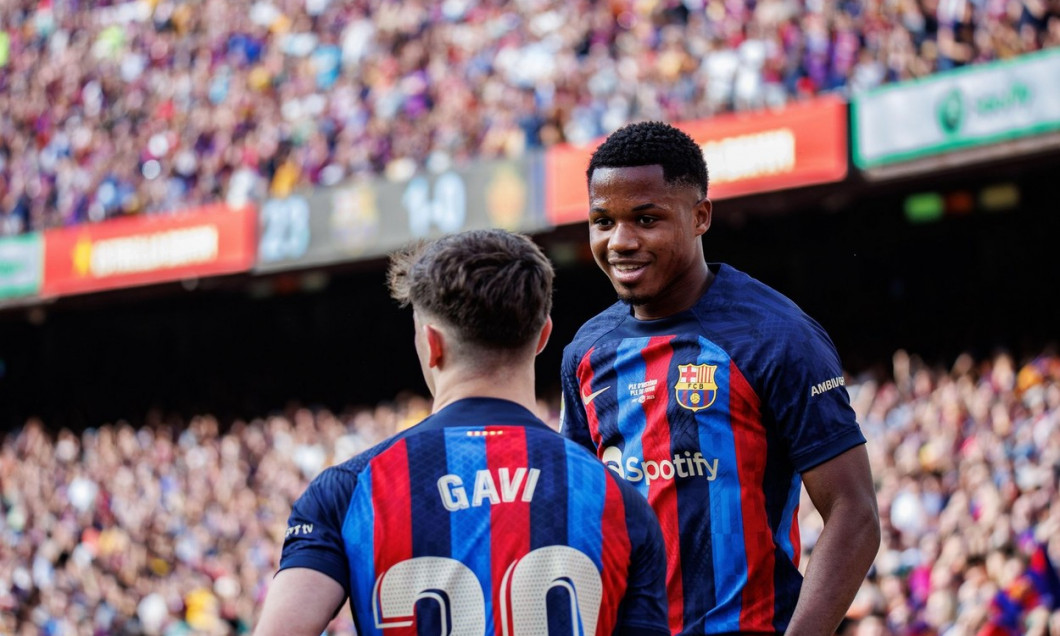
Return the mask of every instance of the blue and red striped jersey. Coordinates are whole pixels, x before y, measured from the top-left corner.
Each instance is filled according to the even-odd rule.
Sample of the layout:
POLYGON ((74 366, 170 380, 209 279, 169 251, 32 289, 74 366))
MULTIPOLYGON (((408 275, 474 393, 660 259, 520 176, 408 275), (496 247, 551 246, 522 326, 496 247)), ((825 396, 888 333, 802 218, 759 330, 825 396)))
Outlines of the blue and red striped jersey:
POLYGON ((783 295, 728 265, 710 265, 717 275, 707 293, 693 308, 662 320, 635 320, 627 304, 617 303, 586 323, 564 351, 562 371, 563 407, 561 432, 589 449, 647 498, 658 517, 667 546, 667 580, 670 628, 674 634, 774 633, 785 630, 794 609, 802 582, 797 512, 801 491, 800 473, 865 442, 850 405, 838 356, 824 329, 783 295))
POLYGON ((642 497, 581 447, 556 433, 522 406, 500 399, 470 398, 452 403, 422 422, 349 461, 322 471, 293 506, 279 568, 308 567, 332 577, 345 587, 360 635, 519 634, 565 633, 608 634, 667 634, 664 545, 657 520, 642 497))

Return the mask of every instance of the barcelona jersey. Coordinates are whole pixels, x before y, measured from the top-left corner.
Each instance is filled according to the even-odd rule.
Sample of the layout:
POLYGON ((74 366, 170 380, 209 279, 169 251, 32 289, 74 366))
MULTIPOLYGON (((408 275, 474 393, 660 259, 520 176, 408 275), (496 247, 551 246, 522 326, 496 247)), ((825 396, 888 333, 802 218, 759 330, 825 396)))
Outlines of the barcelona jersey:
POLYGON ((777 291, 726 265, 710 265, 717 275, 707 293, 690 310, 659 320, 636 320, 627 304, 619 302, 587 322, 564 351, 562 371, 563 398, 562 433, 595 452, 602 461, 645 496, 657 514, 667 546, 667 580, 670 628, 674 634, 776 633, 788 626, 802 583, 797 512, 801 491, 800 473, 865 442, 850 404, 838 355, 823 328, 777 291))
POLYGON ((359 635, 462 635, 569 634, 667 634, 664 545, 658 523, 644 498, 581 447, 557 434, 522 406, 500 399, 472 398, 455 401, 422 422, 342 464, 324 470, 293 505, 279 568, 305 567, 320 571, 344 585, 359 635))

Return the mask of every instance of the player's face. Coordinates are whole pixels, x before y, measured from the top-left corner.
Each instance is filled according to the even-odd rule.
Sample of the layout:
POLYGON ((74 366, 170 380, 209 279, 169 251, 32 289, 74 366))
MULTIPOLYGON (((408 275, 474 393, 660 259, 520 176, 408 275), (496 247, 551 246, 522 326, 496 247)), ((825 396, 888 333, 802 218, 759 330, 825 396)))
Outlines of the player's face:
POLYGON ((693 186, 665 184, 661 165, 633 167, 595 169, 589 184, 590 212, 590 245, 596 262, 609 278, 620 298, 632 305, 637 318, 648 319, 665 317, 691 307, 706 288, 707 270, 700 237, 710 228, 711 205, 693 186))

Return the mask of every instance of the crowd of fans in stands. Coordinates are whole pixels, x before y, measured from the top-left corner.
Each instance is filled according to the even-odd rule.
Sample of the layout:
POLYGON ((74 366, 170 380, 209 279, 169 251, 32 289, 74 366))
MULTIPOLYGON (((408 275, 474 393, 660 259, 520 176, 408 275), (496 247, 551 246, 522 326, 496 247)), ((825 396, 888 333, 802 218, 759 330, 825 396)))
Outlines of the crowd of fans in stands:
POLYGON ((65 429, 54 436, 37 420, 6 438, 0 453, 0 634, 240 634, 248 631, 275 567, 291 504, 324 466, 349 458, 426 415, 430 407, 423 398, 403 397, 394 403, 340 414, 299 408, 251 422, 222 425, 208 414, 184 423, 157 417, 138 429, 123 423, 110 424, 75 434, 65 429))
POLYGON ((562 0, 477 1, 291 0, 8 0, 0 8, 0 236, 142 212, 172 211, 224 199, 234 204, 360 176, 403 175, 420 166, 439 168, 471 158, 511 156, 559 142, 587 142, 634 119, 692 120, 725 111, 763 108, 822 93, 846 94, 959 66, 1008 58, 1060 44, 1059 0, 562 0))
MULTIPOLYGON (((207 414, 185 422, 157 416, 140 428, 117 422, 79 432, 51 431, 35 420, 7 435, 0 450, 0 633, 21 635, 118 634, 241 634, 249 631, 277 563, 290 505, 314 475, 422 418, 430 409, 426 399, 406 394, 390 402, 340 413, 299 407, 248 422, 220 423, 207 414)), ((1036 553, 1060 561, 1060 410, 1060 356, 1050 351, 1020 365, 1005 352, 980 361, 963 355, 949 368, 932 367, 899 351, 889 377, 851 377, 848 389, 869 443, 885 538, 870 576, 855 601, 844 634, 916 636, 1060 634, 1060 589, 1043 588, 1029 578, 1036 553)), ((820 519, 807 499, 800 512, 805 564, 811 559, 820 519)), ((331 636, 354 633, 346 607, 328 628, 331 636)), ((556 426, 558 410, 542 401, 540 415, 556 426)))
MULTIPOLYGON (((416 166, 441 167, 473 158, 514 156, 561 142, 585 143, 631 120, 651 118, 679 122, 733 110, 759 109, 829 92, 848 96, 875 86, 1060 45, 1060 0, 517 0, 513 2, 322 0, 6 0, 0 4, 0 237, 130 214, 171 211, 224 199, 234 204, 367 175, 403 176, 416 166)), ((0 634, 240 634, 248 631, 277 562, 290 504, 319 469, 350 457, 429 412, 423 397, 402 396, 392 402, 340 413, 299 408, 245 422, 220 422, 207 414, 186 422, 159 415, 141 428, 115 422, 83 431, 53 431, 37 420, 7 434, 0 449, 0 634)), ((1019 621, 1013 633, 1060 634, 1060 601, 1027 584, 1027 570, 1039 546, 1060 561, 1060 429, 1060 356, 1050 352, 1024 362, 1003 353, 980 361, 965 355, 944 370, 899 353, 888 377, 854 377, 847 385, 869 443, 884 527, 884 546, 851 611, 850 633, 960 636, 1019 621)), ((804 546, 812 559, 817 514, 808 500, 802 507, 804 546)), ((345 609, 328 630, 333 635, 353 633, 345 609)), ((555 424, 557 408, 542 404, 541 415, 555 424)))

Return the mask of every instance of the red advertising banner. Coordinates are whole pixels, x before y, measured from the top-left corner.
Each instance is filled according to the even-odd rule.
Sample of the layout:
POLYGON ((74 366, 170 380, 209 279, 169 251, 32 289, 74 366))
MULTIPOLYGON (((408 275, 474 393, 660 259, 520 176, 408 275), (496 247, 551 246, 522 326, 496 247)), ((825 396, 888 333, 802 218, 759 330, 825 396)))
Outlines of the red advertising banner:
POLYGON ((237 272, 249 270, 254 263, 256 239, 256 216, 252 208, 231 209, 222 203, 172 214, 119 218, 99 223, 45 231, 45 265, 42 295, 49 296, 80 293, 237 272))
MULTIPOLYGON (((728 114, 676 125, 694 138, 703 148, 710 176, 709 198, 715 200, 757 193, 839 181, 848 174, 847 149, 847 103, 838 97, 825 97, 786 106, 783 110, 728 114)), ((588 212, 585 172, 592 152, 603 138, 585 147, 557 146, 549 149, 545 157, 545 206, 548 219, 554 225, 586 221, 588 212)))

